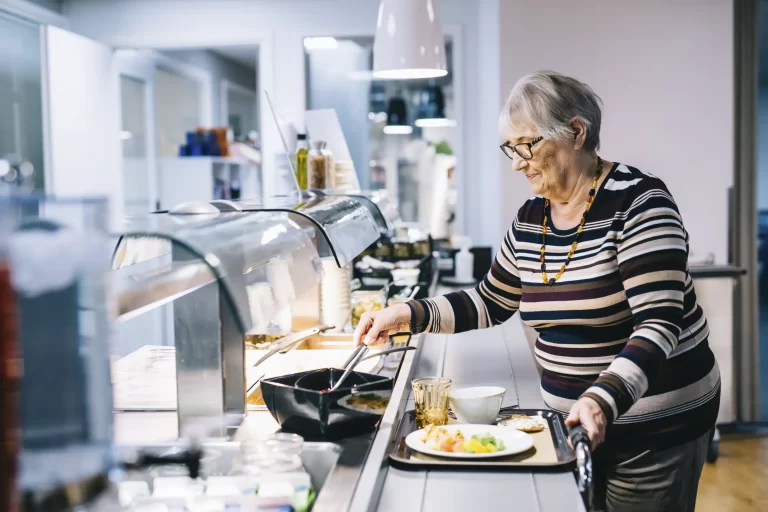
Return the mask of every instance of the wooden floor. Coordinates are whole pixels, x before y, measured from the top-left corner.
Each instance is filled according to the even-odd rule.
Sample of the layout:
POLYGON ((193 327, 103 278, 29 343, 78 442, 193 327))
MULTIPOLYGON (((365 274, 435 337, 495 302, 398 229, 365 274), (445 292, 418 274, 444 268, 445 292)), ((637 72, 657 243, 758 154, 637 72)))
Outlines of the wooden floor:
POLYGON ((696 512, 768 512, 768 438, 740 440, 720 440, 720 458, 713 464, 705 464, 699 487, 696 512))

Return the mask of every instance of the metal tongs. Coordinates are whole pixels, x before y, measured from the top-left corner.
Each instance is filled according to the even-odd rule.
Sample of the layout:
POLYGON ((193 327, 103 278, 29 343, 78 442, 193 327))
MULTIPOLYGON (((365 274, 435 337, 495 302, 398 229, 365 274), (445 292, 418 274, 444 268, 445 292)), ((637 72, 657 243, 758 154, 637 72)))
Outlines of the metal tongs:
POLYGON ((569 430, 569 438, 576 455, 576 473, 577 485, 588 511, 591 511, 593 507, 593 472, 591 452, 591 443, 585 428, 581 425, 577 425, 569 430))
POLYGON ((342 367, 344 372, 337 382, 333 386, 329 391, 334 391, 340 387, 353 371, 356 366, 363 360, 398 352, 403 352, 416 349, 416 347, 410 346, 401 347, 383 350, 367 356, 369 349, 367 345, 361 343, 354 351, 342 367))
POLYGON ((307 338, 335 327, 332 325, 323 325, 290 334, 278 340, 270 347, 269 351, 256 362, 253 366, 255 368, 271 357, 279 352, 282 353, 286 352, 303 340, 307 338))

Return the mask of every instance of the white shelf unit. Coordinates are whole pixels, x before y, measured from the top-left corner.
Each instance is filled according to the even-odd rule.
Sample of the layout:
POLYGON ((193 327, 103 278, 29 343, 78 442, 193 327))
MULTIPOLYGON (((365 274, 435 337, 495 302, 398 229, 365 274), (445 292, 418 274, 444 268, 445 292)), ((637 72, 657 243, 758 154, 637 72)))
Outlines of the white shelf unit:
POLYGON ((218 157, 196 156, 194 157, 162 158, 158 159, 158 197, 160 209, 169 209, 183 202, 192 201, 209 201, 217 199, 231 199, 228 192, 232 181, 237 180, 240 185, 240 199, 260 198, 262 189, 261 166, 247 161, 229 157, 218 157), (222 197, 215 194, 217 179, 222 181, 226 195, 222 197))

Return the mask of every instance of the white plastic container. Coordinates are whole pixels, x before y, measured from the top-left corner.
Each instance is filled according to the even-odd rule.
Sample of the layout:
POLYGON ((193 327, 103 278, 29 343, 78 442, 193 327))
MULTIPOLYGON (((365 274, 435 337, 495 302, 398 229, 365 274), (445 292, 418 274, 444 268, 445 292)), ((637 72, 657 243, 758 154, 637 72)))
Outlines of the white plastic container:
POLYGON ((327 258, 322 260, 325 276, 319 286, 319 312, 320 322, 325 325, 334 325, 335 329, 330 329, 329 332, 342 332, 349 321, 351 314, 351 302, 350 281, 352 277, 351 265, 339 268, 333 259, 327 258))
POLYGON ((461 236, 454 236, 454 246, 460 248, 460 250, 455 257, 455 281, 462 283, 469 283, 474 281, 474 255, 468 250, 471 246, 471 240, 469 237, 461 236))

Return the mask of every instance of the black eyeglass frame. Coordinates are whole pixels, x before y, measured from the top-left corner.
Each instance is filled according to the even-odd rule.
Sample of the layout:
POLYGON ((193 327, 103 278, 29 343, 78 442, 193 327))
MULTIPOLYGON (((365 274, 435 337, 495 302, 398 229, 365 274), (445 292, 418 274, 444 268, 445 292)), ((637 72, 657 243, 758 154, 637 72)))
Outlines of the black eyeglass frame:
POLYGON ((541 135, 529 142, 525 142, 511 145, 508 141, 500 145, 500 148, 505 155, 510 159, 514 159, 515 154, 521 158, 525 160, 529 160, 533 157, 533 153, 532 148, 538 143, 544 139, 541 135), (527 157, 519 152, 517 148, 521 146, 526 147, 530 156, 527 157), (513 154, 511 156, 507 151, 507 149, 511 150, 513 154))

